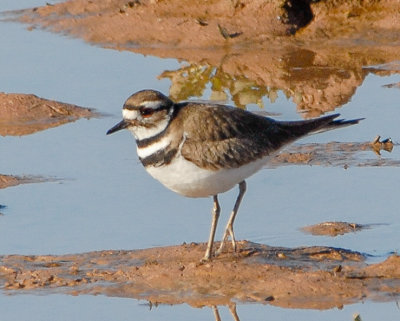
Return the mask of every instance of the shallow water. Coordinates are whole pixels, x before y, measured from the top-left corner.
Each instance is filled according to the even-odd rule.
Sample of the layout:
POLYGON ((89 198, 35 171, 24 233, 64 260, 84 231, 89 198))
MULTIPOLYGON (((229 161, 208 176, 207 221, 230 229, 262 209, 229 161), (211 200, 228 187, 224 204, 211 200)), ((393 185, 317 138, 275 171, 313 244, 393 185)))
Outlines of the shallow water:
MULTIPOLYGON (((1 297, 1 303, 10 308, 2 312, 4 319, 9 321, 26 320, 31 320, 33 316, 42 321, 53 320, 111 320, 142 320, 146 321, 173 320, 177 321, 190 319, 195 321, 200 320, 214 320, 214 315, 211 307, 195 308, 185 305, 168 306, 162 305, 149 309, 149 305, 145 302, 139 302, 128 299, 113 298, 101 296, 81 296, 77 297, 60 295, 44 296, 19 295, 17 296, 5 296, 1 297), (26 306, 30 309, 21 309, 20 306, 26 306)), ((362 320, 379 320, 383 315, 388 320, 397 320, 399 316, 399 310, 395 303, 385 303, 373 304, 360 303, 326 311, 316 311, 293 309, 284 309, 266 305, 237 305, 237 313, 240 319, 248 321, 263 320, 353 320, 354 314, 360 314, 362 320)), ((233 319, 227 307, 220 307, 219 311, 222 321, 233 319)))
MULTIPOLYGON (((168 93, 171 84, 168 79, 156 80, 164 70, 176 70, 182 65, 178 61, 104 49, 86 44, 81 41, 38 30, 28 31, 24 25, 6 22, 0 22, 0 92, 33 93, 41 97, 94 108, 110 116, 96 119, 81 120, 27 136, 1 138, 0 174, 35 175, 61 179, 53 182, 22 185, 0 190, 0 204, 8 206, 0 211, 5 215, 0 217, 0 254, 63 254, 109 249, 136 249, 192 242, 205 242, 209 232, 211 199, 187 199, 170 192, 149 176, 138 162, 133 139, 128 132, 105 137, 105 132, 120 119, 121 105, 131 93, 144 88, 152 88, 168 93)), ((236 222, 236 238, 277 246, 321 245, 348 248, 376 256, 379 261, 389 253, 399 250, 400 238, 397 194, 400 186, 400 173, 397 167, 351 167, 347 170, 338 167, 306 166, 287 166, 263 170, 248 180, 248 190, 236 222), (363 224, 386 223, 370 229, 333 238, 308 235, 300 231, 300 227, 325 221, 345 221, 363 224)), ((140 301, 105 297, 52 295, 46 296, 0 294, 1 305, 8 308, 1 312, 5 320, 32 320, 32 315, 41 320, 83 319, 88 320, 139 318, 143 320, 176 319, 214 319, 211 308, 194 309, 185 305, 173 306, 160 306, 151 310, 140 301)), ((340 141, 347 142, 369 142, 377 135, 399 142, 400 90, 381 86, 400 81, 400 75, 378 76, 370 74, 349 102, 337 111, 345 118, 366 117, 359 125, 306 138, 301 143, 340 141)), ((400 312, 395 303, 375 303, 367 302, 329 311, 291 310, 259 305, 238 305, 238 313, 242 320, 259 320, 267 314, 271 319, 324 320, 351 320, 353 313, 360 312, 363 320, 374 320, 383 316, 387 319, 398 319, 400 312)), ((280 119, 301 119, 292 102, 280 92, 274 105, 264 98, 267 112, 278 113, 280 119)), ((236 196, 236 189, 221 197, 223 211, 218 238, 236 196)), ((18 3, 19 9, 44 4, 35 0, 26 0, 18 3)), ((18 9, 13 1, 1 1, 0 11, 18 9)), ((382 152, 382 157, 399 158, 400 154, 396 146, 392 153, 382 152)), ((221 308, 222 320, 231 319, 227 309, 221 308)), ((201 99, 208 99, 211 92, 209 86, 201 99)), ((251 105, 252 110, 259 107, 251 105)))

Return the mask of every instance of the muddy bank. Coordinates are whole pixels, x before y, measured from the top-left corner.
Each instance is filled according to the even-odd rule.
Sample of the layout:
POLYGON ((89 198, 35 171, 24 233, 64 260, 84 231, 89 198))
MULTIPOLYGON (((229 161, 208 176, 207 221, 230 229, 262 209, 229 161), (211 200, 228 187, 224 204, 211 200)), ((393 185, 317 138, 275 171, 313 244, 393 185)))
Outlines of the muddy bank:
POLYGON ((54 179, 46 178, 38 176, 24 176, 4 175, 0 174, 0 189, 3 189, 8 187, 15 186, 22 184, 39 183, 41 182, 54 181, 54 179))
POLYGON ((381 140, 379 135, 375 139, 370 142, 349 142, 345 143, 341 142, 332 142, 324 144, 297 144, 291 145, 286 148, 267 163, 265 167, 274 168, 287 165, 310 165, 342 167, 346 169, 350 167, 382 166, 400 166, 400 160, 389 155, 398 144, 393 143, 390 139, 385 139, 381 140))
POLYGON ((315 117, 348 103, 358 88, 369 74, 384 75, 399 73, 397 69, 381 71, 377 68, 366 69, 364 66, 381 64, 400 59, 399 47, 393 46, 368 47, 360 46, 339 46, 310 47, 304 48, 285 43, 278 47, 258 48, 232 48, 228 50, 182 50, 166 53, 166 50, 139 48, 137 52, 164 57, 176 57, 190 62, 178 69, 165 71, 160 74, 159 79, 169 78, 171 82, 170 94, 173 99, 182 100, 195 96, 201 96, 207 87, 211 87, 210 99, 224 100, 230 96, 237 106, 244 107, 249 104, 257 104, 263 107, 262 97, 268 98, 266 104, 273 103, 277 98, 280 91, 297 106, 297 110, 306 118, 315 117))
MULTIPOLYGON (((33 133, 55 127, 84 118, 100 117, 99 113, 92 109, 80 107, 75 105, 44 99, 31 94, 8 94, 0 92, 0 136, 20 136, 33 134, 33 133)), ((46 182, 57 180, 53 178, 46 178, 41 176, 21 175, 6 175, 0 174, 0 189, 23 184, 46 182)))
POLYGON ((196 307, 204 306, 225 305, 235 302, 255 302, 283 307, 300 308, 327 309, 368 299, 383 301, 396 300, 400 292, 400 258, 394 255, 379 264, 365 264, 363 254, 340 249, 317 247, 292 249, 271 247, 247 242, 240 242, 240 250, 238 254, 226 253, 209 263, 199 264, 205 248, 205 244, 192 244, 133 251, 106 251, 56 256, 32 256, 12 255, 0 257, 0 284, 5 293, 63 293, 75 295, 86 294, 114 296, 148 300, 154 303, 177 304, 186 303, 196 307))
POLYGON ((371 225, 353 223, 343 222, 325 222, 317 224, 303 227, 301 230, 306 233, 313 234, 311 235, 330 236, 335 237, 339 235, 344 235, 344 234, 357 232, 371 227, 371 225))
POLYGON ((72 0, 62 3, 34 8, 31 13, 24 16, 23 20, 30 23, 38 23, 55 31, 60 32, 66 31, 73 36, 81 37, 90 42, 104 44, 108 43, 118 46, 157 46, 189 48, 208 48, 251 43, 281 42, 290 39, 294 41, 321 42, 349 41, 362 39, 366 41, 384 44, 399 44, 400 34, 400 4, 397 0, 374 1, 347 1, 327 0, 323 1, 259 0, 216 0, 210 1, 170 0, 165 1, 143 0, 134 1, 122 0, 96 1, 88 0, 72 0))
POLYGON ((31 28, 40 27, 79 38, 96 45, 166 58, 176 58, 187 62, 180 69, 161 72, 160 78, 169 78, 172 82, 170 93, 172 98, 180 100, 201 95, 207 87, 211 87, 211 99, 226 99, 229 94, 237 106, 245 107, 249 103, 262 104, 262 98, 267 97, 272 102, 276 99, 278 89, 294 102, 305 117, 314 117, 347 103, 369 73, 382 75, 400 72, 395 69, 364 68, 365 66, 378 65, 400 60, 400 5, 396 0, 376 1, 306 1, 302 2, 286 0, 267 1, 261 0, 252 1, 248 0, 239 1, 221 0, 198 2, 174 0, 160 1, 138 1, 116 0, 98 2, 87 0, 72 0, 67 2, 35 8, 14 13, 19 21, 29 24, 31 28))
POLYGON ((80 118, 88 118, 100 116, 94 110, 73 105, 45 99, 29 94, 8 94, 0 92, 0 136, 18 136, 27 135, 50 128, 56 127, 66 123, 75 121, 80 118))

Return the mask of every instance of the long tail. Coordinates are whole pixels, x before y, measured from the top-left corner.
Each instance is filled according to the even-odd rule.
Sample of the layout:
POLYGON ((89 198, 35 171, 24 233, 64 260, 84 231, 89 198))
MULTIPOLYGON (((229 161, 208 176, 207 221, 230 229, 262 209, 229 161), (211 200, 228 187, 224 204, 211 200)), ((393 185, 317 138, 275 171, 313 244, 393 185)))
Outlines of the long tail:
POLYGON ((285 130, 290 130, 290 131, 294 139, 308 134, 312 134, 321 132, 342 127, 358 124, 363 118, 348 120, 341 119, 333 120, 341 114, 334 114, 314 119, 298 121, 287 121, 279 122, 280 127, 285 130))

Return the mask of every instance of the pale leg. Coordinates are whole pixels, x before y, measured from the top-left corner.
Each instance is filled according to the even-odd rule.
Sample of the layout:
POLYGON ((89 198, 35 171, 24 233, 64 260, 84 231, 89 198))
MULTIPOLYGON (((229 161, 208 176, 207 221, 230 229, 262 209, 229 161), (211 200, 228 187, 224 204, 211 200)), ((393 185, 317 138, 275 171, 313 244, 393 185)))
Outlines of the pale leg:
POLYGON ((245 192, 246 192, 246 183, 247 182, 243 181, 239 183, 239 194, 236 200, 235 205, 232 212, 227 224, 221 243, 219 248, 215 255, 217 255, 221 253, 224 246, 224 244, 227 240, 229 235, 231 238, 233 250, 234 251, 236 251, 236 243, 234 235, 233 227, 234 221, 238 211, 241 202, 245 192))
POLYGON ((240 321, 240 320, 236 311, 236 304, 232 303, 234 304, 229 305, 229 309, 234 320, 235 321, 240 321))
POLYGON ((212 219, 210 234, 206 252, 204 258, 201 260, 206 261, 207 261, 211 259, 214 240, 217 225, 219 216, 220 216, 220 206, 218 200, 217 195, 214 195, 213 198, 214 203, 212 213, 213 216, 212 219))
POLYGON ((214 313, 215 321, 221 321, 220 315, 218 310, 217 306, 213 305, 215 306, 212 306, 213 311, 214 313))

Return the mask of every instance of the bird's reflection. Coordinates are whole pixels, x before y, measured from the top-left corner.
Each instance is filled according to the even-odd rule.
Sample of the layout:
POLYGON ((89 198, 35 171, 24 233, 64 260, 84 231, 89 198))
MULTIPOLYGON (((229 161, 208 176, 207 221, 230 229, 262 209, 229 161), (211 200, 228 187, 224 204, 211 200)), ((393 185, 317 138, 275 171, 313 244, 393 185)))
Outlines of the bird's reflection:
MULTIPOLYGON (((240 321, 239 317, 236 310, 236 304, 232 303, 233 304, 228 305, 229 310, 232 317, 234 321, 240 321)), ((218 306, 214 305, 213 304, 212 309, 214 314, 215 320, 216 321, 220 321, 222 320, 219 313, 218 306)))

